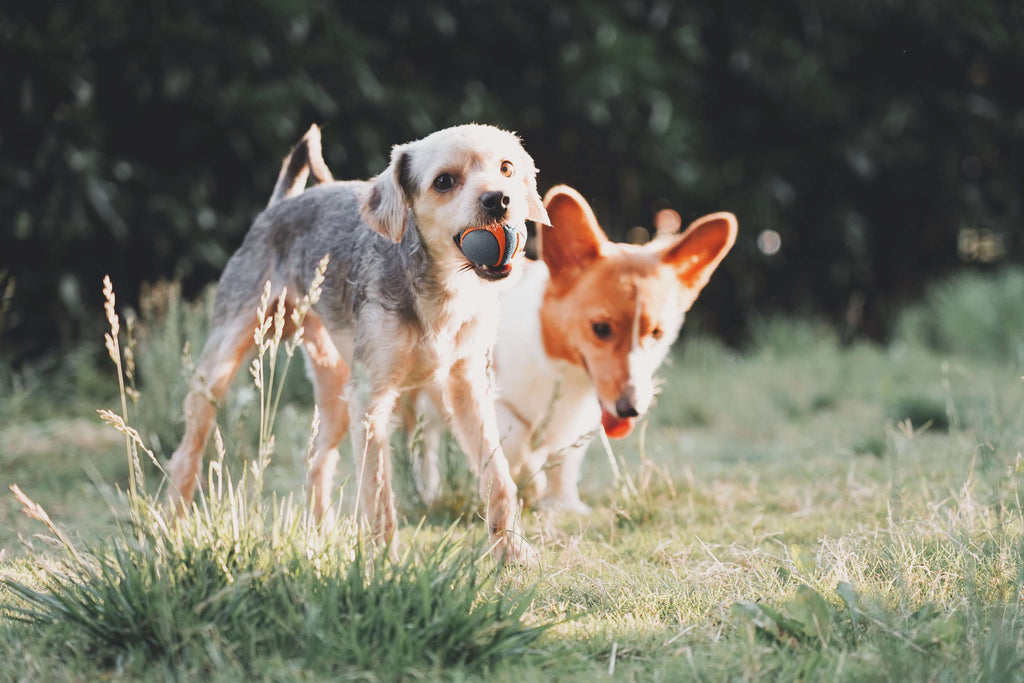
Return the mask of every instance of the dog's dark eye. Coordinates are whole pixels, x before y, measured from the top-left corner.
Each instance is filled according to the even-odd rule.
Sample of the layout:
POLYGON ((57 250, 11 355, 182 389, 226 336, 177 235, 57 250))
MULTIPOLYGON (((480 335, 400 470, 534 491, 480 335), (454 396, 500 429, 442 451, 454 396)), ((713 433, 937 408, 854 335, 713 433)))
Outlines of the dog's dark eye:
POLYGON ((663 332, 661 328, 656 327, 652 330, 650 334, 653 339, 658 340, 663 336, 663 332))
POLYGON ((433 182, 433 188, 439 192, 445 192, 449 190, 454 186, 455 182, 454 178, 451 174, 443 173, 436 177, 433 182))
POLYGON ((501 163, 500 170, 501 174, 506 177, 511 177, 514 175, 515 171, 514 165, 509 161, 506 160, 501 163))
POLYGON ((594 334, 598 339, 604 340, 609 338, 612 333, 611 325, 606 322, 594 322, 591 327, 594 334))

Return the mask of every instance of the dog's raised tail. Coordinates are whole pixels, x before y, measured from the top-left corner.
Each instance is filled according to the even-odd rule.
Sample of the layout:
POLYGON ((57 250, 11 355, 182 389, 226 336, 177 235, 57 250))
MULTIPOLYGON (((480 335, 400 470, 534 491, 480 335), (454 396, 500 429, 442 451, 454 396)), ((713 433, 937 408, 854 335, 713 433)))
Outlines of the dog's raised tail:
POLYGON ((284 160, 272 195, 268 203, 268 207, 286 198, 299 194, 305 187, 308 177, 312 173, 316 185, 334 180, 323 159, 321 144, 321 132, 319 126, 313 124, 284 160))

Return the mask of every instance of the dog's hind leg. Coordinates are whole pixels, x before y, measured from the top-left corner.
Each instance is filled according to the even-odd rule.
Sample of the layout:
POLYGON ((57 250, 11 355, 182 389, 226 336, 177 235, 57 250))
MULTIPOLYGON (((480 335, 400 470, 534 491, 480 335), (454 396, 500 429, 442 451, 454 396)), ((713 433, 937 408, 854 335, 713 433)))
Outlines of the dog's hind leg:
POLYGON ((499 433, 494 405, 494 392, 487 368, 487 358, 479 355, 460 359, 452 366, 443 393, 445 407, 451 416, 453 431, 461 448, 473 461, 474 470, 478 473, 480 494, 487 507, 487 520, 494 556, 513 562, 527 564, 537 564, 537 553, 524 538, 519 518, 520 512, 516 485, 511 476, 509 465, 499 442, 499 433))
POLYGON ((191 388, 184 402, 186 429, 181 443, 173 455, 168 465, 170 484, 167 495, 171 508, 182 514, 192 500, 206 444, 214 422, 218 405, 223 398, 240 366, 249 355, 254 345, 253 333, 256 323, 256 315, 241 315, 214 327, 203 349, 194 374, 191 388))
POLYGON ((324 520, 331 503, 331 487, 338 458, 338 445, 348 429, 349 421, 348 406, 344 398, 345 386, 348 381, 350 372, 318 316, 310 311, 304 322, 304 344, 314 385, 316 403, 319 410, 320 422, 308 473, 308 493, 312 510, 318 520, 324 520))

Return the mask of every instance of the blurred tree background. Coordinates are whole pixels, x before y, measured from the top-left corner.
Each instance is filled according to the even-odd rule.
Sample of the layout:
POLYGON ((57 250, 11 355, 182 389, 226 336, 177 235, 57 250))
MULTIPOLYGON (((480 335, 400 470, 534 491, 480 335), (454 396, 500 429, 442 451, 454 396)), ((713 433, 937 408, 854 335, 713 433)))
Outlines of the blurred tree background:
POLYGON ((110 272, 122 300, 132 301, 143 282, 176 277, 191 294, 213 280, 270 194, 281 159, 312 121, 324 124, 325 157, 337 177, 368 177, 383 169, 391 146, 467 120, 518 130, 541 169, 540 185, 568 182, 588 196, 612 237, 622 239, 631 225, 649 225, 655 209, 672 205, 688 220, 713 210, 733 210, 740 218, 741 240, 695 311, 701 325, 736 341, 753 315, 779 311, 830 318, 850 335, 885 336, 894 306, 913 299, 926 281, 969 263, 974 269, 1021 261, 1024 173, 1024 5, 997 0, 798 0, 683 3, 660 0, 588 0, 574 4, 532 0, 504 4, 462 0, 339 4, 321 0, 182 0, 47 2, 7 0, 0 10, 0 297, 0 344, 5 353, 21 359, 74 342, 101 324, 100 280, 110 272))

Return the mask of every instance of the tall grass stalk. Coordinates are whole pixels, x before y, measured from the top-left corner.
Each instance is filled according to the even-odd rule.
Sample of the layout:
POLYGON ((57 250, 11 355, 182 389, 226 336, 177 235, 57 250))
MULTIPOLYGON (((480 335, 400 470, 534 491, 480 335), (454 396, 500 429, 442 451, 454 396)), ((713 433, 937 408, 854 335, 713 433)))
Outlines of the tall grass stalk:
MULTIPOLYGON (((104 310, 110 329, 104 336, 105 346, 109 356, 115 365, 121 407, 120 422, 126 425, 129 421, 125 377, 122 359, 120 341, 120 321, 116 311, 116 300, 111 281, 109 275, 105 275, 103 281, 104 310)), ((144 485, 141 465, 136 448, 136 442, 127 432, 123 432, 125 441, 125 445, 129 468, 129 491, 131 500, 138 500, 141 489, 144 485)))
POLYGON ((329 264, 329 254, 325 254, 317 265, 309 288, 292 311, 290 318, 286 323, 287 305, 287 287, 282 289, 271 312, 271 282, 266 282, 257 311, 257 323, 253 334, 256 356, 253 360, 250 369, 259 397, 259 430, 257 458, 251 465, 257 489, 261 489, 265 472, 275 449, 274 427, 286 376, 292 360, 304 337, 303 323, 308 312, 319 301, 326 270, 329 264), (283 367, 278 375, 278 352, 283 348, 285 354, 283 367), (288 321, 294 331, 290 339, 283 339, 288 327, 288 321))

